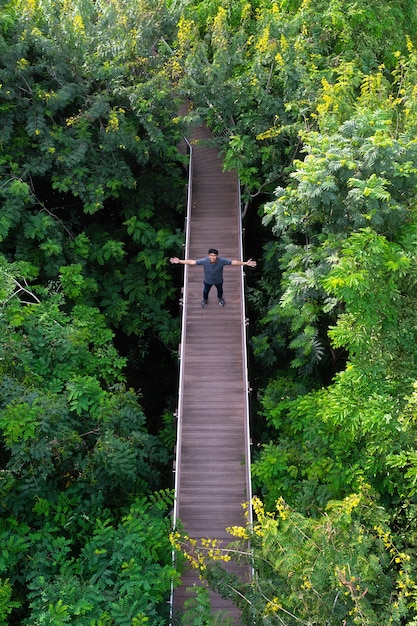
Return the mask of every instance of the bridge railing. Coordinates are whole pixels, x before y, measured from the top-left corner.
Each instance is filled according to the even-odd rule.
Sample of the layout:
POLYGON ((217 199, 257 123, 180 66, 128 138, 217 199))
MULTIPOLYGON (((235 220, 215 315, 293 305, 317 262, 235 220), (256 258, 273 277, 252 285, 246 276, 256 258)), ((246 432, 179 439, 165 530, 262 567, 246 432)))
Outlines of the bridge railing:
MULTIPOLYGON (((247 326, 248 320, 246 316, 245 293, 245 273, 242 267, 241 272, 241 304, 242 308, 241 313, 243 326, 242 333, 242 347, 243 369, 245 376, 246 383, 245 404, 245 457, 247 465, 246 470, 246 490, 248 506, 248 522, 252 525, 253 520, 252 505, 251 463, 251 446, 250 423, 250 413, 249 400, 250 388, 248 367, 247 354, 247 326)), ((242 220, 240 208, 241 206, 240 185, 238 182, 238 208, 240 235, 239 239, 240 253, 240 257, 243 261, 243 235, 242 220)))
MULTIPOLYGON (((187 308, 188 304, 188 273, 189 269, 188 265, 184 265, 184 278, 181 302, 182 309, 181 326, 181 341, 179 349, 179 379, 178 402, 176 414, 177 423, 176 436, 176 450, 174 462, 174 503, 172 517, 172 525, 175 530, 178 520, 178 497, 180 481, 181 440, 183 403, 184 375, 184 353, 186 333, 187 308)), ((187 202, 185 222, 185 237, 184 258, 189 258, 189 248, 192 200, 193 153, 192 146, 186 138, 184 138, 189 156, 187 190, 187 202)), ((170 606, 170 625, 173 624, 174 589, 171 585, 170 606)), ((175 564, 175 554, 173 550, 172 557, 175 564)))
MULTIPOLYGON (((182 307, 181 330, 181 341, 179 351, 179 384, 177 414, 177 441, 175 465, 175 496, 173 514, 173 526, 175 529, 178 518, 178 503, 177 496, 179 489, 180 471, 181 437, 183 402, 184 376, 184 353, 186 334, 187 306, 188 306, 188 277, 189 269, 188 265, 184 265, 184 278, 181 302, 182 307)), ((188 178, 187 189, 187 204, 185 222, 185 235, 184 258, 189 258, 189 248, 192 200, 193 153, 192 145, 185 139, 189 156, 188 178)))

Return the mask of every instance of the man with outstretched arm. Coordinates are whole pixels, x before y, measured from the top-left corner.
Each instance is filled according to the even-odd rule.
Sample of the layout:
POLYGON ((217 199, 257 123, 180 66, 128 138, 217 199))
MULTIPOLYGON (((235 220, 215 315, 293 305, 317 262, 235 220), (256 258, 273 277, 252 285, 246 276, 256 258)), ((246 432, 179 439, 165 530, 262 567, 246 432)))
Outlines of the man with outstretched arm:
POLYGON ((211 288, 214 284, 217 290, 218 301, 220 306, 225 306, 225 301, 223 298, 223 269, 225 265, 255 267, 257 262, 250 259, 247 261, 231 260, 219 256, 219 251, 211 247, 208 251, 208 256, 197 260, 187 259, 180 259, 177 257, 171 257, 169 261, 173 264, 194 265, 202 265, 204 270, 204 281, 203 298, 201 304, 202 308, 206 307, 208 303, 208 296, 211 288))

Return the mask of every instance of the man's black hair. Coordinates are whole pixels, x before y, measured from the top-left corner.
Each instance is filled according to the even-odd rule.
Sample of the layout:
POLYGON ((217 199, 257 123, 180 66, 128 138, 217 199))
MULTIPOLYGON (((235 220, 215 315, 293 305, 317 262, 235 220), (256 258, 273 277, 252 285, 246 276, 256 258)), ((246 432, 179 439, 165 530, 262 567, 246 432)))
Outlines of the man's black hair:
POLYGON ((211 248, 208 250, 208 254, 213 254, 218 255, 219 253, 217 249, 211 248))

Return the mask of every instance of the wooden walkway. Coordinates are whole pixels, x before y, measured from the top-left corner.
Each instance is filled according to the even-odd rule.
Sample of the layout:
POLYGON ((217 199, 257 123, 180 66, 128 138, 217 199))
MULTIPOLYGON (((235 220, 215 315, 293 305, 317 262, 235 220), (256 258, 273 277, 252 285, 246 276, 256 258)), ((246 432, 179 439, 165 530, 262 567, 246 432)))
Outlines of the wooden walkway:
MULTIPOLYGON (((233 539, 225 530, 228 526, 245 524, 242 503, 251 500, 248 401, 248 378, 247 373, 243 267, 224 267, 224 308, 219 306, 215 286, 211 290, 207 307, 202 310, 203 270, 201 266, 184 266, 182 341, 180 352, 180 368, 177 447, 176 454, 176 500, 174 512, 174 524, 178 518, 191 538, 216 538, 227 544, 233 539)), ((223 173, 221 160, 217 150, 206 143, 212 136, 208 128, 197 129, 192 139, 192 169, 185 257, 195 259, 206 256, 210 247, 218 248, 220 255, 232 259, 242 259, 242 245, 239 182, 236 173, 223 173)), ((183 607, 184 600, 190 595, 185 589, 198 582, 195 572, 190 570, 183 577, 183 585, 174 592, 174 614, 183 607)), ((224 610, 239 624, 239 613, 232 603, 212 594, 211 599, 213 611, 224 610)))

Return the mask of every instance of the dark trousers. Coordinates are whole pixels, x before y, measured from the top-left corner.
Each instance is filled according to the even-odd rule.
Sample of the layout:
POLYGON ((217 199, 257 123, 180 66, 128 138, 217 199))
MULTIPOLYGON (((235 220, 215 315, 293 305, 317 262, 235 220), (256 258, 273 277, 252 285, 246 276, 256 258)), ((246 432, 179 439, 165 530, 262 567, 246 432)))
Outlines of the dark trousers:
MULTIPOLYGON (((211 288, 213 285, 212 284, 208 284, 204 282, 204 284, 203 299, 207 300, 208 298, 209 292, 211 288)), ((219 299, 222 298, 223 294, 223 283, 220 283, 215 285, 215 286, 217 290, 217 295, 219 299)))

